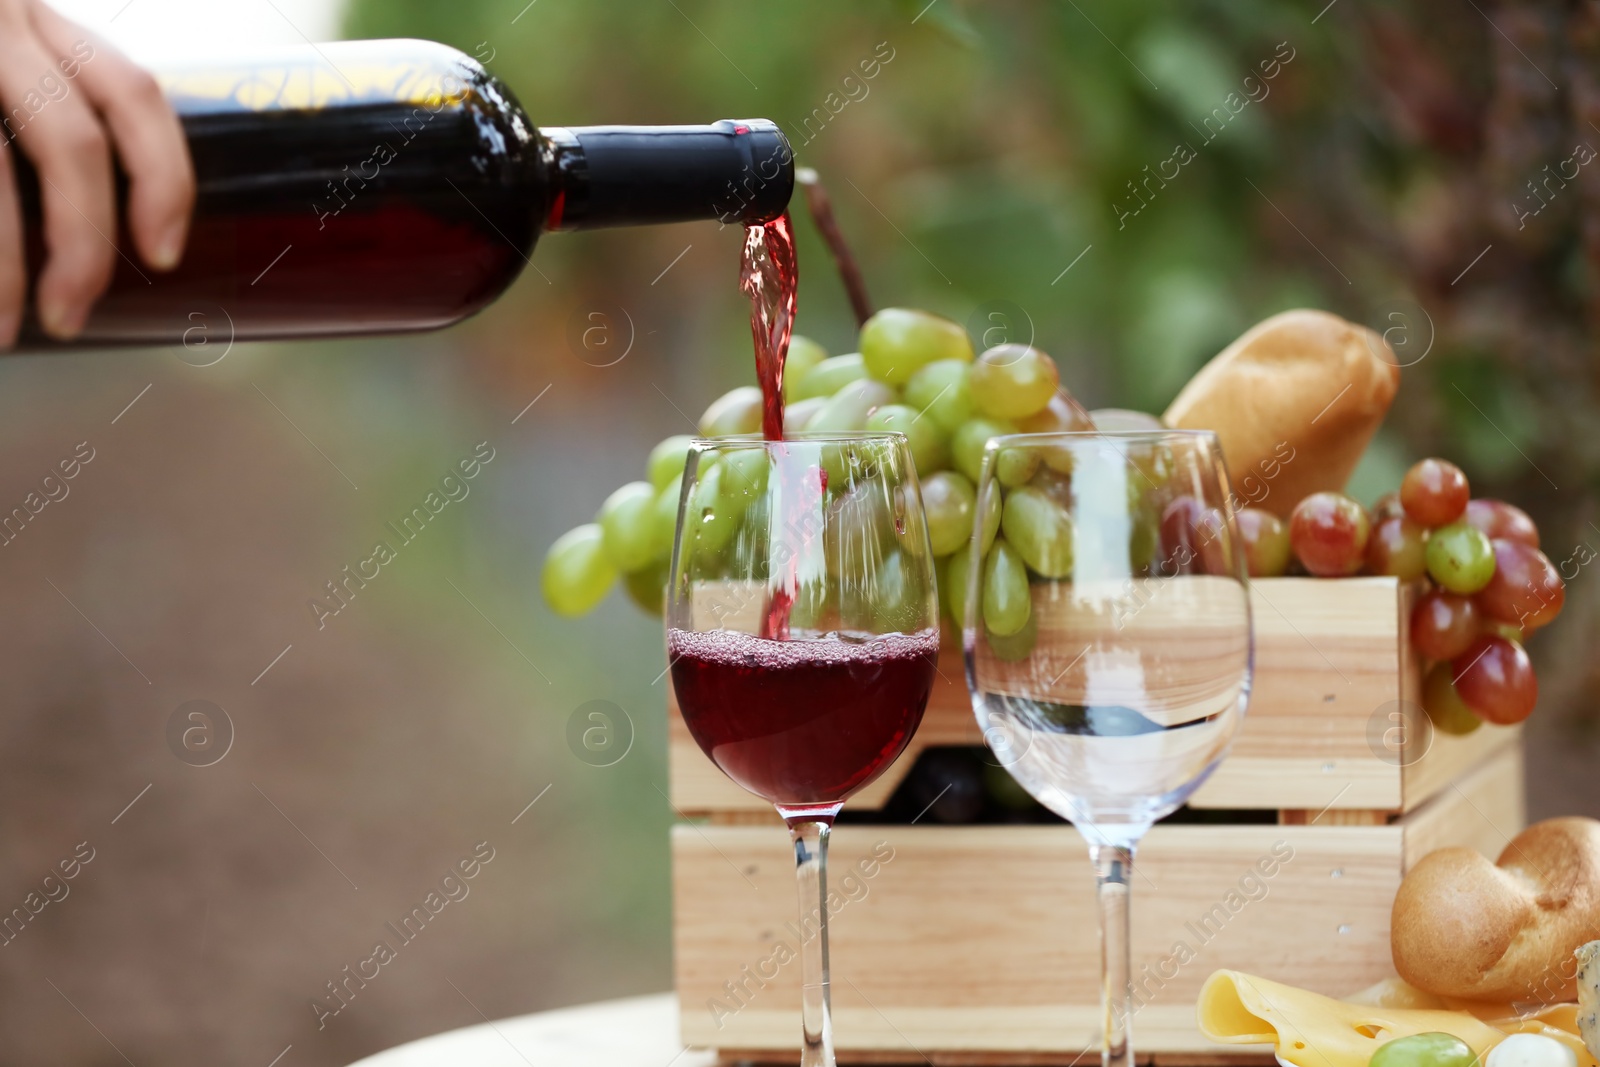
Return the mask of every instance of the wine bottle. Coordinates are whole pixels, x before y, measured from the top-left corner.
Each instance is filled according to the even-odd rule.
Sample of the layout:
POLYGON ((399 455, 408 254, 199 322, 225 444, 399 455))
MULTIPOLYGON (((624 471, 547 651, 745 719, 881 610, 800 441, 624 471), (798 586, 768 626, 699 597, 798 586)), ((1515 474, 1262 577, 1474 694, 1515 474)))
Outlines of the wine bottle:
MULTIPOLYGON (((399 40, 311 45, 225 65, 200 63, 155 72, 183 125, 196 172, 198 197, 186 250, 178 268, 164 274, 142 265, 124 225, 114 279, 76 339, 60 343, 44 336, 30 307, 19 349, 180 344, 204 330, 208 340, 253 340, 419 331, 447 326, 470 316, 498 297, 526 266, 540 232, 680 221, 761 222, 783 213, 793 188, 792 152, 778 126, 767 120, 724 121, 702 126, 534 127, 508 89, 469 56, 437 43, 399 40)), ((38 180, 17 152, 30 278, 37 278, 44 255, 38 180)))

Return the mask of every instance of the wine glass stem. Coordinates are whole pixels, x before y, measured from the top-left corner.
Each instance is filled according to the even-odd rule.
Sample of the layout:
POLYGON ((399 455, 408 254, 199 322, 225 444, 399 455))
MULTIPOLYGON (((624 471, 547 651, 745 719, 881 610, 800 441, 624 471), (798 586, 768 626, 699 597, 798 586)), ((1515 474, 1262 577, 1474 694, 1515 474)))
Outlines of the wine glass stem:
POLYGON ((1129 905, 1134 849, 1132 845, 1090 844, 1090 854, 1096 870, 1098 906, 1101 932, 1103 1067, 1134 1067, 1130 1031, 1130 930, 1129 905))
POLYGON ((826 860, 830 825, 822 821, 796 821, 789 824, 794 845, 798 891, 803 985, 802 1000, 803 1041, 801 1067, 835 1067, 830 1002, 826 860))

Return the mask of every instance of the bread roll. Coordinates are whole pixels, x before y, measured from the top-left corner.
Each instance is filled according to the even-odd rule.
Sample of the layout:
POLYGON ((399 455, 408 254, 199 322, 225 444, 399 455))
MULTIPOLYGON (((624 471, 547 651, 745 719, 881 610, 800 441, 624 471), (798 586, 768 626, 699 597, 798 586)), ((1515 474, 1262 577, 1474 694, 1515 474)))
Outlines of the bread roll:
POLYGON ((1550 1003, 1574 999, 1576 992, 1574 954, 1582 944, 1600 937, 1600 820, 1567 816, 1536 823, 1511 840, 1494 865, 1476 851, 1452 846, 1427 854, 1405 877, 1395 899, 1391 921, 1392 956, 1397 972, 1410 984, 1438 995, 1476 999, 1550 1003))
POLYGON ((1323 490, 1342 490, 1396 394, 1400 375, 1398 361, 1384 339, 1373 331, 1321 310, 1294 310, 1278 314, 1253 327, 1199 371, 1167 409, 1162 420, 1173 428, 1208 429, 1218 433, 1239 506, 1261 507, 1285 519, 1304 496, 1323 490))

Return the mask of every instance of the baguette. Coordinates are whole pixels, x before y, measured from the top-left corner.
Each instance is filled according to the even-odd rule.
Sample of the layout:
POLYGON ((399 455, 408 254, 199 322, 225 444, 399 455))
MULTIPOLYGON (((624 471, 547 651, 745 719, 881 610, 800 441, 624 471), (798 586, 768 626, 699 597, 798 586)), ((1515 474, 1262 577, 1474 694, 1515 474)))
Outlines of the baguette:
POLYGON ((1391 948, 1396 971, 1410 984, 1433 994, 1471 999, 1550 1003, 1573 1000, 1577 992, 1575 955, 1584 943, 1600 938, 1600 820, 1566 816, 1536 823, 1511 840, 1494 866, 1482 855, 1467 848, 1442 848, 1427 855, 1407 873, 1396 896, 1391 917, 1391 948))
POLYGON ((1321 310, 1293 310, 1276 315, 1253 327, 1199 371, 1167 409, 1162 420, 1172 428, 1212 430, 1218 435, 1239 506, 1261 507, 1286 519, 1298 502, 1315 491, 1342 490, 1397 393, 1400 372, 1398 361, 1384 339, 1373 331, 1321 310))

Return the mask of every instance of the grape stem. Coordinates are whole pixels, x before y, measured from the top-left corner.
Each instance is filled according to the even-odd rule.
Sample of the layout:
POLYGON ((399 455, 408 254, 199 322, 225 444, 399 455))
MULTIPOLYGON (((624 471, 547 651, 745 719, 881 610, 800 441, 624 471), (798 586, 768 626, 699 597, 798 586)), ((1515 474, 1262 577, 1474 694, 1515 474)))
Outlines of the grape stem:
POLYGON ((814 168, 798 168, 795 173, 796 181, 803 187, 809 214, 830 250, 859 326, 872 316, 873 310, 858 263, 838 226, 827 191, 814 168))

